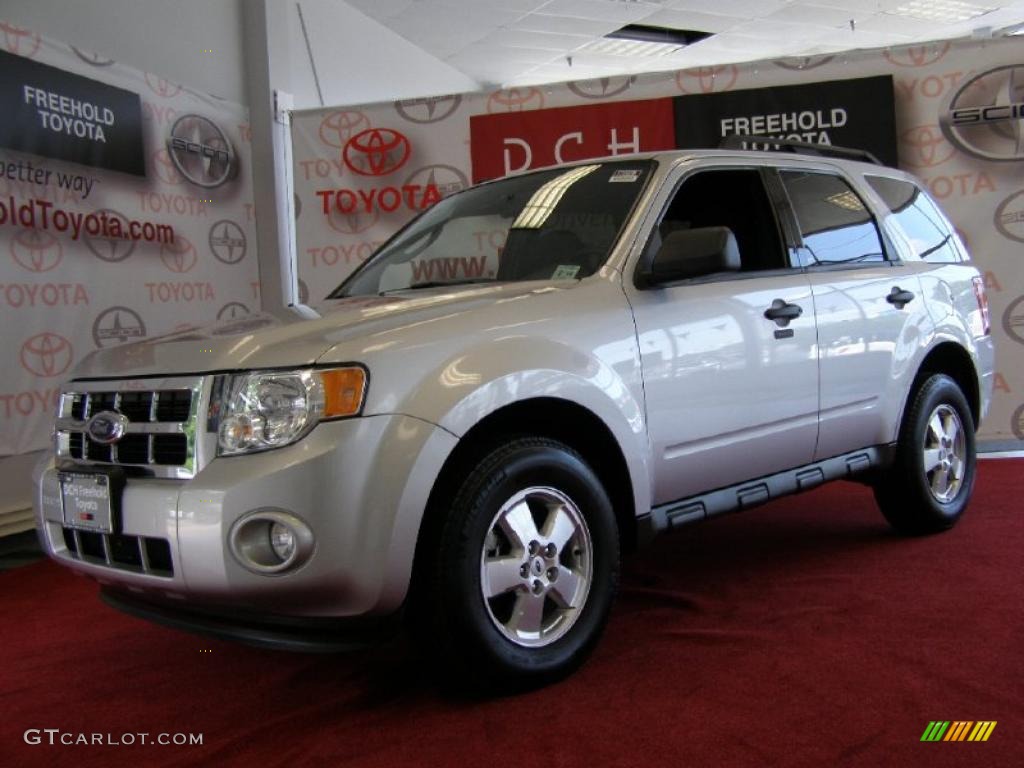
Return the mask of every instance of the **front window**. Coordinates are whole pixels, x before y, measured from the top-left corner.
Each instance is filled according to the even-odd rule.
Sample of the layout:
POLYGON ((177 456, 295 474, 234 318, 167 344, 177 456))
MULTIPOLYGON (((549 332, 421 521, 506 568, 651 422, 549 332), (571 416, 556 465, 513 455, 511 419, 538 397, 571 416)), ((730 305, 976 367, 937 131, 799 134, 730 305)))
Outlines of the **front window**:
POLYGON ((577 280, 593 274, 604 264, 653 167, 652 161, 621 161, 546 170, 484 184, 446 198, 405 227, 328 297, 337 298, 474 282, 506 282, 536 280, 577 280))

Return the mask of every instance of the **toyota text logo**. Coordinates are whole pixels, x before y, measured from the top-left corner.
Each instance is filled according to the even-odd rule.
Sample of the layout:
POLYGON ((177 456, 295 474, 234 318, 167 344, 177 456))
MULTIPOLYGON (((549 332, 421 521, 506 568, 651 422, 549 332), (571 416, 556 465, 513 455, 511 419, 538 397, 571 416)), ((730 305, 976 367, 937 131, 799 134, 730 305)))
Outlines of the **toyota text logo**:
POLYGON ((994 225, 1001 234, 1008 239, 1024 243, 1024 189, 1012 194, 1000 203, 994 215, 994 225))
POLYGON ((940 124, 947 139, 968 155, 984 160, 1003 162, 1024 160, 1024 64, 998 67, 976 75, 968 80, 952 95, 945 112, 940 118, 940 124))
POLYGON ((905 150, 901 156, 901 160, 905 163, 916 168, 921 168, 937 166, 951 159, 955 153, 955 148, 944 139, 941 129, 937 126, 931 125, 921 125, 904 130, 900 136, 900 144, 905 150))
POLYGON ((567 86, 571 92, 583 98, 594 99, 604 99, 616 96, 628 90, 636 80, 635 76, 604 77, 590 80, 569 82, 567 86))
POLYGON ((86 431, 92 441, 105 445, 110 445, 119 441, 125 434, 129 421, 123 414, 115 411, 101 411, 90 418, 86 426, 86 431))
MULTIPOLYGON (((103 237, 102 233, 94 236, 86 235, 83 239, 86 245, 95 256, 103 261, 114 263, 123 261, 131 255, 136 246, 136 241, 122 238, 103 237)), ((124 233, 129 231, 129 223, 127 217, 116 211, 109 209, 102 209, 95 212, 99 216, 105 215, 109 220, 118 220, 124 233)))
POLYGON ((209 246, 215 258, 226 264, 235 264, 241 261, 246 255, 247 242, 245 234, 241 227, 236 223, 226 219, 215 222, 211 227, 208 238, 209 246))
POLYGON ((92 328, 92 335, 96 348, 115 346, 146 337, 146 328, 141 316, 135 311, 125 306, 113 306, 100 313, 94 321, 92 328))
POLYGON ((167 243, 160 246, 160 257, 167 269, 175 273, 187 273, 196 265, 198 258, 195 246, 183 236, 178 235, 173 243, 167 243))
POLYGON ((421 124, 428 124, 443 121, 452 115, 460 106, 462 99, 462 95, 445 96, 404 100, 394 102, 395 109, 402 118, 410 122, 421 124))
POLYGON ((704 94, 731 90, 735 86, 739 76, 739 69, 734 65, 723 65, 692 68, 677 72, 675 78, 678 89, 685 94, 704 94))
POLYGON ((19 231, 11 241, 10 248, 13 259, 18 265, 31 272, 38 273, 48 272, 55 268, 61 263, 63 255, 61 244, 53 234, 38 230, 31 229, 19 231))
POLYGON ((347 142, 343 150, 343 159, 347 167, 357 174, 365 176, 382 176, 387 175, 401 168, 408 160, 411 154, 411 146, 407 138, 397 131, 385 128, 371 128, 358 133, 347 142))
POLYGON ((192 113, 178 118, 173 125, 167 140, 167 149, 171 160, 180 174, 191 183, 204 188, 216 188, 233 178, 237 171, 238 161, 233 146, 218 125, 208 118, 192 113))
POLYGON ((71 343, 61 335, 50 332, 43 332, 26 339, 20 350, 20 363, 26 371, 39 377, 54 377, 65 373, 71 365, 73 358, 73 351, 71 343))
POLYGON ((321 142, 327 146, 337 149, 342 149, 353 136, 369 128, 370 123, 366 115, 359 111, 349 110, 329 113, 322 119, 319 129, 319 135, 321 142))

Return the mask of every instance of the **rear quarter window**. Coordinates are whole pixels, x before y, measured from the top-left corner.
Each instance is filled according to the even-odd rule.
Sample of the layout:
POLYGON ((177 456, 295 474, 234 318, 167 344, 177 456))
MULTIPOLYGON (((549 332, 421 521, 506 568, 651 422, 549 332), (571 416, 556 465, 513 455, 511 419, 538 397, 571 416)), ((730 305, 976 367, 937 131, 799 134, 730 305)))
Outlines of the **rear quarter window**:
POLYGON ((892 215, 890 219, 903 238, 913 249, 917 257, 928 262, 945 263, 965 261, 966 253, 952 225, 927 193, 915 184, 906 181, 885 177, 868 175, 866 180, 887 206, 892 215))

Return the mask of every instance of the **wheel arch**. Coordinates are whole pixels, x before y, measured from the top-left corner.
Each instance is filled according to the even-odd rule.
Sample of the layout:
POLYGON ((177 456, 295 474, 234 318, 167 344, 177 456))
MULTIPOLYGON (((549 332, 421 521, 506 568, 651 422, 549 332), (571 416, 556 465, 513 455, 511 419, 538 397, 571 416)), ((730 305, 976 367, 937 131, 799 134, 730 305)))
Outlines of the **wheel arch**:
POLYGON ((904 415, 913 398, 927 379, 932 375, 941 374, 947 375, 955 381, 967 400, 975 427, 979 424, 981 415, 981 391, 978 372, 970 355, 959 343, 944 340, 929 350, 920 364, 903 409, 904 415))

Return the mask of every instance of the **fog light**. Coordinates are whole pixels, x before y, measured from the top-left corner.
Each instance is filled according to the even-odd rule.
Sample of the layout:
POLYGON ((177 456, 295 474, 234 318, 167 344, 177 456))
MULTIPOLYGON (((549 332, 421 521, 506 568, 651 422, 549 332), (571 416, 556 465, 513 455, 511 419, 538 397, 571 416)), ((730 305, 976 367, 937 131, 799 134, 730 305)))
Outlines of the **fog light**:
POLYGON ((264 575, 281 574, 295 570, 308 561, 314 551, 314 536, 308 525, 293 513, 277 509, 258 509, 248 513, 234 523, 228 537, 229 548, 236 560, 248 570, 264 575))
POLYGON ((279 557, 282 562, 288 561, 294 556, 296 541, 294 533, 288 526, 278 522, 273 522, 270 526, 270 544, 275 554, 279 557))

